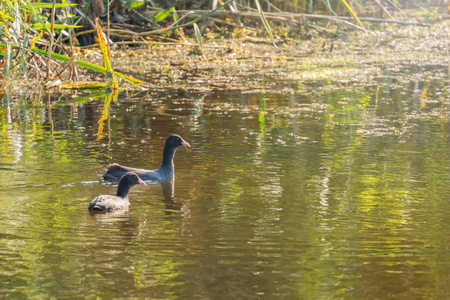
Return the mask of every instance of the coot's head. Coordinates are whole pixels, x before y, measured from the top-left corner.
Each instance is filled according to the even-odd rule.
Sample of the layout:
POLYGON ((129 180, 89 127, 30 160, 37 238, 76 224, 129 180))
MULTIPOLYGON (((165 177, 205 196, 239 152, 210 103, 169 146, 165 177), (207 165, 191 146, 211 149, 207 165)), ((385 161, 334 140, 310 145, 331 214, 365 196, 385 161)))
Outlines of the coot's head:
POLYGON ((125 183, 130 186, 134 186, 135 185, 140 184, 145 186, 147 184, 142 180, 141 180, 137 174, 133 172, 127 172, 120 178, 119 183, 125 183))
POLYGON ((182 146, 188 147, 189 148, 191 147, 190 144, 183 140, 180 135, 172 134, 174 135, 170 135, 166 140, 165 144, 170 147, 175 148, 182 146))

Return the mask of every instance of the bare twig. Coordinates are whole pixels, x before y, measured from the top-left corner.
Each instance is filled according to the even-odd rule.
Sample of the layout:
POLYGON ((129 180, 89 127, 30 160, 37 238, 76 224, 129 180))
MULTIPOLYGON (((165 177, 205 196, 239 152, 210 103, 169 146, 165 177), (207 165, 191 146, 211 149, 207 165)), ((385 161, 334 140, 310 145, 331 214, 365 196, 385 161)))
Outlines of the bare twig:
POLYGON ((70 61, 55 75, 61 78, 60 75, 68 68, 72 65, 73 62, 74 64, 76 57, 75 59, 75 55, 73 55, 70 60, 70 61))
MULTIPOLYGON (((315 14, 304 14, 284 12, 283 13, 273 12, 266 12, 265 14, 266 18, 269 18, 273 20, 283 20, 288 17, 301 18, 319 19, 334 20, 338 19, 343 20, 353 20, 353 17, 339 16, 334 16, 315 14)), ((394 23, 402 25, 430 26, 425 24, 418 24, 410 22, 395 20, 384 19, 364 17, 359 17, 359 20, 364 21, 370 22, 385 23, 394 23)), ((218 11, 214 12, 203 10, 198 10, 193 13, 197 14, 209 13, 217 16, 228 16, 230 12, 222 11, 218 11)), ((242 11, 233 15, 243 16, 248 17, 259 17, 259 13, 252 11, 242 11)), ((178 11, 181 12, 187 12, 185 11, 178 11)))
POLYGON ((266 1, 270 7, 274 8, 276 11, 281 12, 283 11, 281 10, 270 2, 271 1, 266 0, 266 1))
POLYGON ((401 12, 403 16, 409 20, 411 19, 397 6, 397 5, 390 0, 387 0, 390 4, 394 6, 395 8, 401 12))
MULTIPOLYGON (((151 44, 158 45, 166 45, 170 46, 171 45, 175 45, 193 47, 198 47, 198 44, 183 43, 171 42, 164 43, 164 42, 141 41, 123 41, 121 42, 116 42, 113 44, 119 45, 140 44, 144 44, 153 45, 151 44)), ((218 48, 227 49, 230 47, 226 46, 219 46, 207 45, 203 45, 204 48, 218 48)), ((85 48, 94 48, 98 47, 98 44, 93 44, 91 45, 83 47, 85 48)))
MULTIPOLYGON (((224 3, 218 7, 214 10, 208 11, 203 15, 185 24, 176 26, 172 26, 174 25, 173 23, 170 27, 144 32, 134 32, 123 30, 115 30, 111 29, 111 32, 122 33, 138 37, 151 35, 156 33, 160 33, 168 30, 182 28, 189 26, 195 23, 213 13, 224 6, 230 3, 235 0, 228 0, 228 1, 224 3)), ((77 36, 90 33, 95 32, 95 30, 89 30, 81 32, 80 32, 75 35, 77 36)), ((184 16, 182 18, 188 15, 191 11, 184 12, 188 13, 184 16)), ((68 39, 69 38, 65 38, 61 40, 64 41, 68 39)))
POLYGON ((383 11, 384 12, 393 20, 394 20, 394 19, 387 9, 378 1, 380 0, 374 0, 377 4, 383 11))
MULTIPOLYGON (((185 14, 177 22, 166 28, 140 32, 134 31, 132 27, 130 30, 116 29, 110 29, 110 32, 132 37, 142 37, 149 36, 160 33, 167 30, 180 28, 188 26, 211 14, 215 16, 229 16, 229 12, 225 11, 216 11, 220 8, 233 1, 229 0, 223 4, 212 11, 198 10, 200 11, 178 11, 185 14), (200 15, 200 16, 185 24, 176 26, 180 21, 180 20, 190 15, 200 15)), ((265 17, 274 21, 284 22, 290 19, 299 19, 303 18, 320 19, 328 20, 342 23, 355 28, 356 29, 364 31, 364 29, 348 21, 353 19, 350 17, 334 16, 314 14, 300 14, 284 12, 280 13, 276 12, 265 13, 265 17)), ((418 25, 413 23, 409 22, 395 20, 360 17, 360 21, 377 22, 394 23, 402 25, 418 25)), ((233 15, 249 17, 260 18, 258 12, 254 11, 242 11, 233 15)), ((78 36, 95 32, 94 30, 88 30, 76 33, 75 35, 78 36)), ((61 41, 64 41, 68 38, 66 38, 61 41)), ((426 24, 421 26, 427 26, 426 24)))
POLYGON ((227 21, 218 19, 216 18, 210 18, 215 22, 220 23, 226 25, 240 28, 252 31, 259 31, 255 28, 253 28, 251 27, 245 26, 238 24, 231 23, 227 21))
MULTIPOLYGON (((74 11, 78 14, 84 19, 90 23, 91 27, 95 29, 96 27, 92 20, 88 17, 82 12, 77 8, 74 8, 74 11)), ((67 39, 66 37, 65 39, 61 40, 63 41, 67 39)))

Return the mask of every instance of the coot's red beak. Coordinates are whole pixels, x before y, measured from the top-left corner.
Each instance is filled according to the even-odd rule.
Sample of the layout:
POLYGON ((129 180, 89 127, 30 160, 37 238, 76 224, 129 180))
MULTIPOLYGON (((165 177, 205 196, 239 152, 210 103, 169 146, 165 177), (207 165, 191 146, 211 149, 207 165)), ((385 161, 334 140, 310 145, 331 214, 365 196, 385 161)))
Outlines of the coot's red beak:
POLYGON ((190 148, 191 147, 190 144, 183 140, 182 143, 183 146, 190 148))
POLYGON ((139 184, 146 186, 146 184, 143 180, 139 179, 139 184))

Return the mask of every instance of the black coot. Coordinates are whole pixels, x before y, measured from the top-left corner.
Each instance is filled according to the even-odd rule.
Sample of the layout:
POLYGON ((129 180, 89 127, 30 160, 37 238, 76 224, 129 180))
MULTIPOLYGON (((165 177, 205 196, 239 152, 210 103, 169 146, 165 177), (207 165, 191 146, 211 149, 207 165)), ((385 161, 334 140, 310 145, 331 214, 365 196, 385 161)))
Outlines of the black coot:
POLYGON ((107 167, 107 172, 103 176, 105 180, 111 180, 109 181, 117 180, 124 174, 128 172, 133 172, 139 175, 142 180, 151 181, 162 181, 173 177, 174 171, 174 167, 173 160, 176 149, 181 146, 190 147, 190 145, 179 136, 174 134, 169 136, 166 140, 163 152, 163 156, 162 165, 158 169, 152 170, 139 169, 122 166, 116 163, 112 164, 107 167))
POLYGON ((110 195, 101 195, 97 197, 89 204, 88 209, 90 211, 100 211, 109 212, 126 208, 130 204, 127 196, 130 189, 133 185, 139 184, 146 185, 144 181, 141 180, 137 174, 132 172, 128 172, 123 175, 120 179, 117 191, 116 196, 110 195))

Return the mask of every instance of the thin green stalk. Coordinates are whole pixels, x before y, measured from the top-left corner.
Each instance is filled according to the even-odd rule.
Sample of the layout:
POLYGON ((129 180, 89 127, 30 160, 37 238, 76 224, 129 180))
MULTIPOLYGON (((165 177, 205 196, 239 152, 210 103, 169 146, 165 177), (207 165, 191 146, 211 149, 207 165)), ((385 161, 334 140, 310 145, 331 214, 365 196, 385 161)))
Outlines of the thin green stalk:
POLYGON ((22 49, 20 49, 21 51, 21 62, 23 74, 26 80, 27 75, 27 71, 26 64, 25 60, 27 55, 27 49, 29 37, 27 35, 24 40, 22 49))
MULTIPOLYGON (((99 66, 80 60, 76 60, 74 64, 86 68, 90 70, 104 74, 108 74, 106 68, 99 66)), ((112 73, 128 81, 133 84, 140 85, 146 82, 121 73, 116 71, 112 71, 112 73)), ((71 62, 71 57, 64 55, 52 52, 51 54, 51 58, 61 61, 67 62, 71 62)), ((31 48, 28 50, 37 53, 43 56, 48 56, 48 51, 41 49, 35 48, 31 48)), ((18 46, 10 44, 9 48, 14 49, 21 48, 18 46)), ((7 57, 7 52, 0 51, 0 55, 7 57)), ((8 49, 8 44, 0 44, 0 48, 4 47, 8 49)), ((10 52, 13 50, 9 51, 10 52)))
POLYGON ((203 56, 204 54, 204 52, 202 38, 201 32, 197 24, 195 23, 193 24, 196 37, 199 44, 199 47, 202 53, 203 56))
POLYGON ((6 63, 4 71, 4 75, 5 77, 8 76, 10 67, 11 59, 12 55, 11 54, 11 43, 8 42, 6 45, 6 53, 5 57, 6 59, 6 63))
POLYGON ((337 15, 334 11, 331 5, 330 0, 322 0, 322 1, 326 6, 332 13, 332 14, 336 16, 337 15))
MULTIPOLYGON (((76 65, 92 70, 103 74, 107 74, 107 72, 106 68, 102 67, 86 62, 80 60, 76 60, 75 63, 76 65)), ((112 71, 112 73, 134 84, 135 84, 139 85, 145 83, 142 81, 116 71, 112 71)), ((62 54, 52 53, 51 56, 54 60, 55 59, 62 61, 69 62, 71 58, 62 54)), ((48 51, 36 48, 32 48, 31 51, 38 53, 42 55, 48 55, 48 51)))
POLYGON ((50 38, 50 44, 47 59, 47 81, 51 80, 50 79, 51 60, 51 56, 53 48, 54 40, 54 30, 55 14, 56 0, 53 0, 53 4, 51 14, 51 19, 50 38))
POLYGON ((107 41, 109 44, 110 36, 110 5, 113 0, 109 1, 110 0, 107 0, 107 40, 109 41, 107 41))
POLYGON ((258 10, 261 17, 261 19, 266 30, 272 42, 273 43, 274 43, 274 39, 272 33, 272 32, 268 23, 265 17, 260 5, 259 0, 255 0, 255 4, 256 4, 258 10))
POLYGON ((360 27, 364 29, 364 27, 357 16, 356 15, 350 6, 347 2, 346 0, 341 0, 341 2, 345 5, 347 9, 360 26, 360 27))

